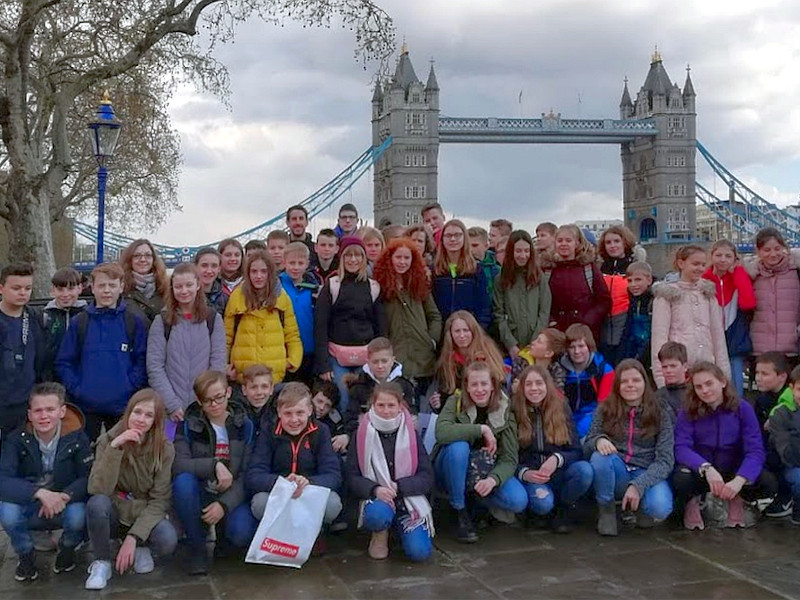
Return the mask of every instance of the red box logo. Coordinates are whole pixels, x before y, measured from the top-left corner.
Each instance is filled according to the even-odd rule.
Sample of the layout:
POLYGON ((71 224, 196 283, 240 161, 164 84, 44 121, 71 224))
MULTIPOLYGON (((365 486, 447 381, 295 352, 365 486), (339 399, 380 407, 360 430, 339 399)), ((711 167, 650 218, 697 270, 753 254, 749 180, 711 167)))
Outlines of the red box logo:
POLYGON ((299 551, 299 546, 289 544, 270 538, 264 538, 260 548, 262 551, 289 558, 293 558, 296 557, 299 551))

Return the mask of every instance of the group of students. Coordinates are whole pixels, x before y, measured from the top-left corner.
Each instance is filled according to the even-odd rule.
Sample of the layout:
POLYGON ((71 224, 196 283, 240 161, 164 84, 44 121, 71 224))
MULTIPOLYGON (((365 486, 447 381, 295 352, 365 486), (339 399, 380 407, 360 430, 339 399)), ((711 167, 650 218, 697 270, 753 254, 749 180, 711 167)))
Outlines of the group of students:
POLYGON ((249 545, 279 475, 294 481, 298 497, 308 483, 332 489, 324 516, 325 530, 346 529, 350 505, 360 526, 371 533, 368 555, 386 559, 393 530, 409 560, 427 560, 435 532, 431 496, 441 492, 456 514, 458 540, 475 543, 480 521, 524 519, 534 525, 543 517, 554 531, 567 532, 575 504, 594 490, 600 535, 618 535, 618 518, 646 527, 675 514, 688 529, 704 529, 704 507, 722 503, 725 526, 746 526, 752 522, 751 500, 774 499, 765 513, 800 523, 800 368, 796 367, 800 291, 797 264, 779 232, 766 228, 756 236, 756 257, 741 264, 731 242, 717 242, 709 252, 692 244, 677 250, 674 273, 656 285, 644 252, 624 226, 611 227, 595 242, 575 225, 540 224, 534 237, 503 219, 492 221, 489 231, 446 218, 438 203, 424 207, 420 226, 358 227, 358 210, 345 203, 336 229, 322 229, 313 241, 304 206, 287 210, 286 228, 243 246, 233 238, 197 252, 192 263, 181 263, 170 275, 149 240, 135 240, 115 263, 99 264, 91 273, 91 302, 85 302, 80 274, 67 267, 53 274, 52 300, 41 312, 30 307, 33 267, 14 263, 0 271, 0 521, 19 557, 16 578, 24 582, 38 577, 32 531, 63 529, 53 570, 73 570, 76 548, 88 536, 93 552, 86 589, 104 589, 113 572, 153 570, 153 555, 169 556, 184 537, 190 574, 207 573, 206 539, 215 539, 217 555, 249 545), (758 396, 752 405, 743 395, 745 362, 754 354, 758 396), (123 540, 115 554, 110 539, 123 540))

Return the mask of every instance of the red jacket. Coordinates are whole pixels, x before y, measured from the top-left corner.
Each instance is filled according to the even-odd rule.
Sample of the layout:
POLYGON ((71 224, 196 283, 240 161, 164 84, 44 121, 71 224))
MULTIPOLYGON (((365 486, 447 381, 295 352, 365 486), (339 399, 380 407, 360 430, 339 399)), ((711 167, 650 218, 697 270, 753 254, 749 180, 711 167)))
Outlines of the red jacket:
POLYGON ((723 309, 723 312, 727 312, 726 307, 730 304, 734 297, 734 293, 738 291, 737 306, 738 310, 745 311, 749 311, 754 309, 756 305, 756 298, 751 279, 744 267, 740 265, 735 265, 733 272, 726 272, 721 278, 715 275, 711 266, 702 276, 703 278, 713 282, 715 284, 717 301, 723 309))

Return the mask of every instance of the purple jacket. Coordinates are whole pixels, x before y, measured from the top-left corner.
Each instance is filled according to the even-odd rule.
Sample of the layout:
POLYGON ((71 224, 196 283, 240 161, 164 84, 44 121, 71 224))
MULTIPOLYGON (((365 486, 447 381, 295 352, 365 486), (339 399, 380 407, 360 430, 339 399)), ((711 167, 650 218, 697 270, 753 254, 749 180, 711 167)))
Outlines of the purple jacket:
POLYGON ((747 401, 742 400, 735 412, 720 408, 710 414, 695 420, 690 420, 685 410, 680 410, 675 428, 675 463, 697 471, 704 462, 709 462, 720 472, 740 475, 752 483, 757 480, 765 463, 766 455, 759 425, 754 409, 747 401))

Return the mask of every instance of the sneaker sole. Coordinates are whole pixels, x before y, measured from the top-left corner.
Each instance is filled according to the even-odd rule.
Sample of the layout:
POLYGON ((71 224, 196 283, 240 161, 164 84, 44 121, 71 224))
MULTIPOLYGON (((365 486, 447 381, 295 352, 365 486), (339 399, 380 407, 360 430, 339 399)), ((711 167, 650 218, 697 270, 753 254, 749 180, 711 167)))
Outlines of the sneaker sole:
POLYGON ((37 572, 31 576, 20 576, 15 574, 14 579, 18 582, 24 582, 31 581, 29 582, 35 581, 38 577, 38 572, 37 572))
POLYGON ((70 572, 74 570, 76 567, 76 563, 74 563, 66 567, 59 568, 54 565, 53 568, 53 572, 57 574, 62 573, 70 572))
POLYGON ((766 512, 764 514, 765 517, 770 518, 784 518, 792 514, 792 508, 779 512, 772 513, 766 512))

